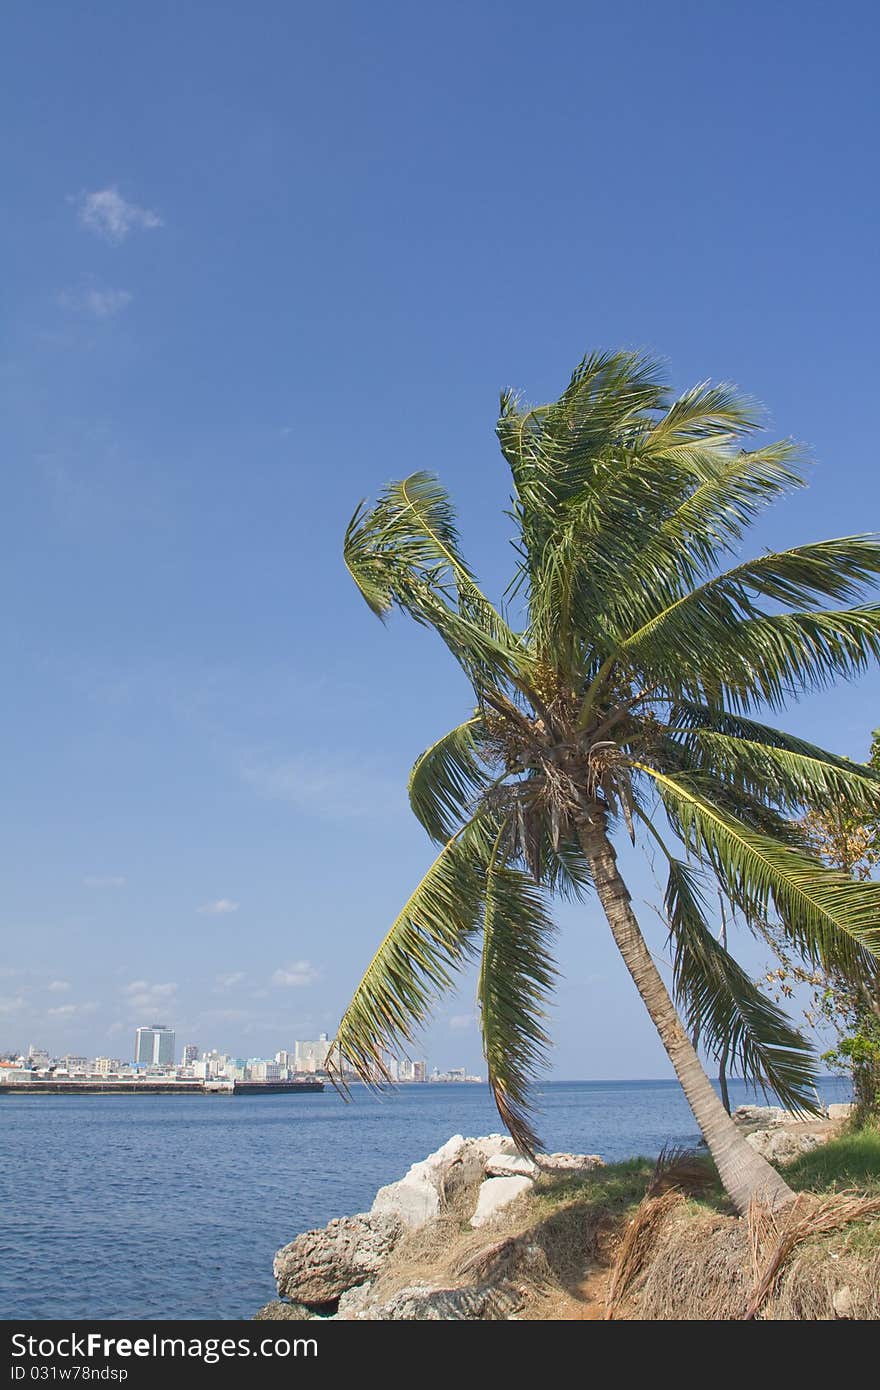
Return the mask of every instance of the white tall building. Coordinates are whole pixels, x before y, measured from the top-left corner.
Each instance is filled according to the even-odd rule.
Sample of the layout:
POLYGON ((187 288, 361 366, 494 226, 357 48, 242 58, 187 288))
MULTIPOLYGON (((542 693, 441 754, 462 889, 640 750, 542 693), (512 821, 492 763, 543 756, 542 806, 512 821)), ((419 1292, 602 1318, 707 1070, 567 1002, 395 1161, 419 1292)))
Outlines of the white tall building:
POLYGON ((138 1028, 136 1033, 134 1061, 137 1066, 173 1066, 175 1058, 175 1031, 164 1025, 153 1025, 138 1028))
POLYGON ((332 1045, 327 1034, 323 1032, 317 1041, 296 1041, 294 1045, 295 1072, 312 1074, 325 1070, 331 1050, 332 1045))

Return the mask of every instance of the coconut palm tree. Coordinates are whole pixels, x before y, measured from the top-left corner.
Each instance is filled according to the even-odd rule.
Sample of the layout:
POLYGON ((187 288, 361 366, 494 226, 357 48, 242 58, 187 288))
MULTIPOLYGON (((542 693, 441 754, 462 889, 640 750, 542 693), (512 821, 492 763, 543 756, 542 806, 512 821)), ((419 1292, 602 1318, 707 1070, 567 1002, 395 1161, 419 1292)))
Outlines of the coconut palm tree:
POLYGON ((630 974, 662 1040, 731 1199, 741 1212, 755 1196, 779 1206, 793 1195, 781 1176, 746 1144, 714 1092, 690 1039, 796 1108, 809 1109, 815 1095, 812 1052, 804 1039, 720 943, 708 919, 709 883, 754 927, 775 917, 794 949, 811 961, 855 973, 880 949, 880 885, 855 882, 809 855, 796 819, 833 796, 875 811, 880 803, 880 775, 760 721, 800 694, 856 674, 880 654, 880 604, 861 602, 880 569, 880 543, 864 535, 814 543, 719 568, 760 509, 802 482, 799 449, 790 441, 743 446, 761 427, 757 406, 728 385, 700 384, 673 400, 656 362, 631 352, 585 357, 557 402, 532 409, 505 392, 496 433, 512 476, 515 568, 503 605, 491 604, 462 555, 450 498, 433 477, 421 472, 386 487, 375 506, 359 506, 344 537, 346 565, 371 610, 383 618, 395 607, 440 636, 473 686, 474 712, 419 756, 409 780, 410 805, 441 850, 380 944, 340 1024, 336 1043, 354 1071, 367 1081, 387 1080, 382 1055, 401 1050, 464 965, 477 959, 479 1012, 491 1086, 502 1118, 523 1150, 535 1151, 528 1085, 549 1044, 542 1018, 554 980, 550 896, 597 897, 630 974), (665 912, 671 941, 673 1003, 639 927, 614 849, 620 835, 642 844, 666 866, 665 912))

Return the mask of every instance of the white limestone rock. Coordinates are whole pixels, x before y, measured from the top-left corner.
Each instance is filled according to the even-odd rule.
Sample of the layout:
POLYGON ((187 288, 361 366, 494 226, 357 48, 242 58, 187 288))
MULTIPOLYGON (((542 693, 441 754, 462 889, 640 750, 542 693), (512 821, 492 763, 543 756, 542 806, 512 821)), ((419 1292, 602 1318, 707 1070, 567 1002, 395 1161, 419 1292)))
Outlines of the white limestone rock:
POLYGON ((781 1164, 788 1163, 825 1142, 827 1136, 808 1132, 798 1133, 782 1124, 769 1129, 759 1130, 746 1136, 746 1142, 770 1162, 781 1164))
POLYGON ((847 1119, 852 1115, 854 1108, 854 1103, 833 1103, 828 1105, 827 1112, 829 1120, 838 1121, 842 1121, 847 1119))
POLYGON ((485 1172, 490 1177, 517 1176, 527 1176, 533 1178, 538 1175, 539 1169, 536 1163, 531 1159, 519 1153, 498 1153, 486 1161, 485 1172))
POLYGON ((495 1155, 516 1150, 509 1136, 497 1135, 471 1138, 455 1135, 436 1151, 425 1159, 413 1164, 403 1178, 380 1189, 371 1208, 372 1215, 392 1215, 410 1229, 419 1229, 437 1218, 452 1198, 464 1188, 476 1187, 482 1178, 485 1163, 495 1155))
POLYGON ((543 1172, 553 1173, 576 1172, 574 1173, 587 1172, 596 1168, 605 1166, 602 1158, 594 1154, 555 1153, 551 1154, 540 1153, 535 1156, 538 1167, 543 1172))
POLYGON ((493 1220, 495 1216, 517 1198, 533 1189, 534 1185, 533 1179, 522 1174, 513 1176, 489 1177, 480 1185, 476 1209, 469 1224, 475 1228, 484 1226, 493 1220))

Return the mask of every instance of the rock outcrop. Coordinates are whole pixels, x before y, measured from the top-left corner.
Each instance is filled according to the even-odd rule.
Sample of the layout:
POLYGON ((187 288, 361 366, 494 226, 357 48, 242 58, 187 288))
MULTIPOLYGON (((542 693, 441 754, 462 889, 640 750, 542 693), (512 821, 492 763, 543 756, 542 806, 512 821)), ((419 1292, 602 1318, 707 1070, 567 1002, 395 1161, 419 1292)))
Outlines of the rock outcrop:
POLYGON ((511 1137, 496 1134, 471 1139, 456 1134, 434 1153, 412 1165, 403 1178, 380 1189, 369 1213, 335 1219, 322 1229, 305 1232, 276 1253, 274 1271, 280 1298, 267 1304, 256 1315, 261 1321, 331 1316, 342 1320, 399 1320, 491 1319, 515 1316, 515 1292, 497 1282, 452 1288, 413 1285, 381 1298, 374 1285, 400 1241, 450 1213, 476 1227, 489 1226, 513 1201, 531 1190, 542 1173, 585 1172, 603 1163, 597 1155, 541 1154, 534 1159, 518 1152, 511 1137))
POLYGON ((781 1125, 764 1130, 758 1130, 746 1136, 746 1142, 771 1163, 784 1164, 791 1162, 802 1154, 826 1142, 827 1136, 806 1131, 799 1132, 792 1127, 781 1125))
POLYGON ((394 1215, 369 1213, 333 1220, 325 1228, 304 1233, 277 1252, 274 1262, 274 1272, 279 1293, 295 1302, 317 1307, 334 1303, 345 1292, 375 1275, 401 1235, 403 1225, 394 1215))
POLYGON ((522 1175, 488 1177, 480 1185, 476 1208, 470 1220, 470 1225, 475 1228, 487 1225, 505 1208, 525 1193, 531 1191, 535 1185, 532 1177, 522 1175))
POLYGON ((392 1216, 409 1229, 417 1229, 436 1219, 460 1191, 476 1185, 482 1177, 487 1161, 501 1155, 514 1154, 514 1143, 508 1136, 494 1135, 476 1139, 456 1135, 426 1159, 413 1164, 403 1178, 379 1189, 371 1209, 371 1215, 392 1216))

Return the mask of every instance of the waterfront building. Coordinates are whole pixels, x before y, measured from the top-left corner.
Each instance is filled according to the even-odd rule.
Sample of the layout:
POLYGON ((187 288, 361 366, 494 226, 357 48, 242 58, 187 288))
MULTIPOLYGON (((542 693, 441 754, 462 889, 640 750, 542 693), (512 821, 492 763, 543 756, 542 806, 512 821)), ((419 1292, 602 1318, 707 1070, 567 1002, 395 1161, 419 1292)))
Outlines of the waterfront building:
POLYGON ((281 1075, 282 1069, 278 1063, 259 1059, 252 1059, 247 1065, 247 1078, 254 1081, 270 1081, 283 1079, 281 1075))
POLYGON ((59 1065, 70 1074, 79 1072, 83 1072, 87 1069, 89 1062, 85 1056, 67 1054, 59 1059, 59 1065))
POLYGON ((174 1065, 176 1035, 174 1031, 165 1025, 154 1025, 141 1027, 136 1030, 134 1065, 149 1067, 154 1066, 165 1067, 174 1065))
POLYGON ((31 1044, 28 1049, 27 1060, 31 1067, 38 1068, 48 1067, 51 1062, 50 1054, 44 1049, 31 1044))
POLYGON ((398 1063, 398 1079, 402 1082, 425 1082, 427 1078, 427 1061, 404 1059, 398 1063))
MULTIPOLYGON (((296 1041, 294 1045, 294 1070, 298 1073, 313 1074, 326 1070, 331 1051, 332 1044, 327 1034, 323 1032, 316 1041, 296 1041)), ((338 1058, 335 1058, 334 1065, 338 1065, 338 1058)))
POLYGON ((114 1074, 120 1071, 121 1063, 118 1059, 112 1059, 105 1057, 99 1057, 94 1059, 92 1066, 93 1074, 106 1076, 112 1073, 114 1074))
POLYGON ((197 1044, 191 1043, 185 1045, 183 1050, 182 1063, 186 1067, 198 1059, 199 1053, 199 1048, 197 1044))

